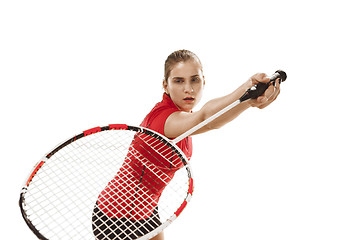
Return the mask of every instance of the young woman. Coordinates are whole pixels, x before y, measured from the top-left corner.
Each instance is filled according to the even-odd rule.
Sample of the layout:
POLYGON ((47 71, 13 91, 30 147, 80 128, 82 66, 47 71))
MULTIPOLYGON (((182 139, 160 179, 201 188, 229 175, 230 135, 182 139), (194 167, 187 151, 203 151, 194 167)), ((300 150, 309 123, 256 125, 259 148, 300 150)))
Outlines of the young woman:
MULTIPOLYGON (((250 87, 260 82, 267 82, 270 80, 265 74, 261 73, 256 74, 231 93, 222 97, 208 101, 199 111, 193 112, 191 111, 201 99, 205 83, 202 65, 198 57, 193 53, 187 50, 181 50, 171 53, 165 62, 165 71, 163 83, 164 92, 162 101, 156 104, 155 106, 145 118, 141 124, 141 126, 154 130, 171 139, 175 138, 191 128, 240 98, 250 87)), ((138 164, 137 160, 131 156, 126 160, 131 162, 131 171, 123 166, 114 179, 115 185, 111 183, 108 186, 100 195, 94 210, 93 219, 93 226, 94 234, 98 240, 109 239, 106 235, 114 232, 118 235, 127 230, 130 225, 137 224, 145 229, 140 230, 142 233, 156 228, 159 223, 155 222, 148 223, 145 219, 151 217, 156 219, 157 215, 156 204, 156 200, 153 207, 143 207, 141 210, 141 216, 134 215, 130 216, 127 209, 121 209, 121 206, 134 206, 134 201, 141 206, 141 203, 137 196, 130 196, 125 200, 118 199, 113 192, 120 191, 123 182, 126 186, 126 179, 134 179, 139 182, 153 182, 150 175, 144 174, 147 169, 143 164, 138 164), (111 205, 110 200, 117 203, 119 207, 113 211, 109 210, 111 205), (132 198, 132 203, 125 202, 132 198), (142 179, 149 175, 148 179, 142 179)), ((193 135, 206 132, 210 130, 219 128, 237 117, 244 111, 250 107, 257 107, 261 109, 267 106, 275 100, 280 92, 280 85, 278 79, 273 86, 271 85, 262 96, 242 103, 195 132, 193 135)), ((176 143, 190 160, 192 153, 192 143, 191 136, 190 136, 176 143)), ((151 185, 152 196, 158 199, 162 192, 162 185, 154 190, 156 183, 151 185)), ((165 234, 160 233, 151 240, 163 240, 165 234)), ((132 239, 132 237, 124 238, 109 238, 115 240, 132 239)), ((132 236, 135 238, 140 234, 135 231, 132 236)), ((136 145, 136 136, 132 145, 136 145)))

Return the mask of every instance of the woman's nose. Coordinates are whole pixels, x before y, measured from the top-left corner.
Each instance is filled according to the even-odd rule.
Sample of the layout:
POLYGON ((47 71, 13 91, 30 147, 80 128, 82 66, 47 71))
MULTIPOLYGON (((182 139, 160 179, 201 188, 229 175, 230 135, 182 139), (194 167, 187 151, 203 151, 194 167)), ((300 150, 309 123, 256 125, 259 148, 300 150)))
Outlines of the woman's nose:
POLYGON ((184 88, 184 91, 187 93, 192 93, 194 91, 192 86, 190 85, 192 84, 186 84, 184 88))

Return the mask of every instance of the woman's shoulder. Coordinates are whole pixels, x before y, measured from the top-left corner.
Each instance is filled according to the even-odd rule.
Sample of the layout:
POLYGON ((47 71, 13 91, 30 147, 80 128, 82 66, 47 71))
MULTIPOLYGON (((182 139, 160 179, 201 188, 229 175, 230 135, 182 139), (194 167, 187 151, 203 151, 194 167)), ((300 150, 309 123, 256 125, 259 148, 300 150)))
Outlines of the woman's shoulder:
POLYGON ((164 94, 163 99, 162 101, 157 103, 153 108, 146 116, 141 124, 142 127, 145 127, 151 129, 160 133, 160 134, 164 134, 164 128, 165 122, 169 116, 173 113, 177 111, 180 111, 172 101, 168 95, 164 94))

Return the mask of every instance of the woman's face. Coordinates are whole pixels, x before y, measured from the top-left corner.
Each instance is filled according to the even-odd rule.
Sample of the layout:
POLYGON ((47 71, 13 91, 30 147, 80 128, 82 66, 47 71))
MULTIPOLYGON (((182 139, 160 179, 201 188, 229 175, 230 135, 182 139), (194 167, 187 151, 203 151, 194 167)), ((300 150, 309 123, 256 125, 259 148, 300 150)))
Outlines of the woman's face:
POLYGON ((196 61, 192 60, 189 60, 185 62, 180 62, 175 65, 171 71, 167 80, 163 82, 164 88, 166 93, 170 95, 171 99, 178 108, 183 111, 190 112, 201 99, 204 86, 205 83, 203 74, 201 69, 201 65, 196 61))

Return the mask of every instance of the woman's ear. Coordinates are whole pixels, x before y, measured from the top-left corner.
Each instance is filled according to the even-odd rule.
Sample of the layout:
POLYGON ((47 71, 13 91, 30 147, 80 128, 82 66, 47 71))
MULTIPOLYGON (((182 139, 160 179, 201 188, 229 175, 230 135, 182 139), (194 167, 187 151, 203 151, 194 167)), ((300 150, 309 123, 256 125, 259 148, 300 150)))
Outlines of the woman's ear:
POLYGON ((164 78, 163 83, 163 88, 166 94, 168 94, 168 89, 167 88, 168 84, 166 80, 164 78))

